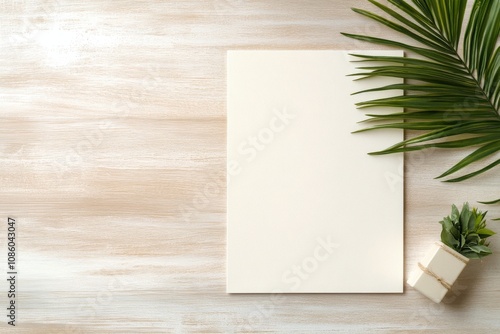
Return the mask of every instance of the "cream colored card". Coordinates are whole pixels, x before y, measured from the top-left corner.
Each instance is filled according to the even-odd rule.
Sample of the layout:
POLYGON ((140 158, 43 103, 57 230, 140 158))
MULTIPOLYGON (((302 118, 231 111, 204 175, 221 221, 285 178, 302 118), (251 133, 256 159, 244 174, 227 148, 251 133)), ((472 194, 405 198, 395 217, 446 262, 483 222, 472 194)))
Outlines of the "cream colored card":
MULTIPOLYGON (((357 101, 388 96, 395 92, 381 92, 352 96, 352 92, 400 81, 380 78, 356 81, 346 75, 357 72, 348 51, 260 51, 243 50, 227 52, 227 148, 228 152, 227 227, 227 293, 397 293, 403 290, 403 155, 369 156, 368 152, 383 149, 403 139, 402 130, 389 130, 352 134, 360 125, 356 123, 366 117, 354 106, 357 101)), ((401 51, 369 51, 372 55, 402 55, 401 51)), ((385 112, 389 110, 369 110, 373 112, 385 112)))

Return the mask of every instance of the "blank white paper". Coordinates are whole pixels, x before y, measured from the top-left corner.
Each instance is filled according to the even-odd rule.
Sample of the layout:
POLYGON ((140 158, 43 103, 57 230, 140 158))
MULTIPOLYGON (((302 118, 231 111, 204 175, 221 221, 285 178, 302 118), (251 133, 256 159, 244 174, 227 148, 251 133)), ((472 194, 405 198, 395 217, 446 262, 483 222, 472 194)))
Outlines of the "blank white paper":
MULTIPOLYGON (((366 118, 363 111, 356 108, 355 103, 363 100, 386 97, 400 92, 388 91, 351 96, 353 92, 401 81, 390 78, 379 78, 355 81, 348 74, 359 72, 347 51, 266 51, 240 50, 227 52, 227 293, 397 293, 403 291, 403 155, 370 156, 366 153, 383 149, 403 139, 402 130, 384 130, 354 134, 350 133, 362 126, 358 122, 366 118)), ((362 51, 370 54, 402 56, 402 51, 362 51)), ((397 109, 371 109, 370 112, 402 112, 397 109)))

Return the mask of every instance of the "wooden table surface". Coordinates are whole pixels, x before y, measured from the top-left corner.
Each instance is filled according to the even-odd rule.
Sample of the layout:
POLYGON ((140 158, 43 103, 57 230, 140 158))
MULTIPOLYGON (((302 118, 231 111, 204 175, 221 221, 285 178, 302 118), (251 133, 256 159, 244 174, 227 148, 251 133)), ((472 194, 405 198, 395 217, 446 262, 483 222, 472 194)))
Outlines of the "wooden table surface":
MULTIPOLYGON (((342 37, 339 31, 397 36, 349 11, 351 6, 371 7, 366 1, 263 1, 228 0, 182 1, 11 0, 1 2, 0 93, 0 195, 1 219, 6 222, 0 233, 2 277, 7 277, 7 217, 17 219, 17 266, 16 327, 8 326, 5 314, 0 325, 0 333, 238 333, 255 332, 278 333, 444 333, 493 333, 500 330, 500 256, 496 254, 468 266, 446 302, 436 305, 406 285, 404 294, 341 294, 267 295, 229 295, 225 293, 226 167, 225 55, 227 49, 363 49, 378 48, 342 37)), ((446 184, 432 179, 466 153, 435 150, 405 156, 405 277, 440 233, 439 219, 448 214, 450 204, 498 198, 499 180, 495 171, 461 184, 446 184)), ((7 281, 0 284, 1 308, 7 307, 7 281)), ((492 249, 500 254, 500 237, 492 237, 492 249)), ((481 206, 493 216, 500 216, 499 208, 481 206)))

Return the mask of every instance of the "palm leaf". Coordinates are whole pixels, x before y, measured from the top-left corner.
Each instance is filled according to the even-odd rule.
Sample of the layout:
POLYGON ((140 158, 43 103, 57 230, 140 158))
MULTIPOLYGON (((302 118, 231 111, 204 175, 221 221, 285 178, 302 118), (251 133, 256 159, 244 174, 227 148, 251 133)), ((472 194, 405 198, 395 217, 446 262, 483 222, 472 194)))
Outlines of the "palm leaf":
POLYGON ((500 151, 500 48, 499 44, 500 22, 500 0, 475 0, 467 24, 464 30, 464 17, 468 0, 386 0, 392 7, 375 0, 367 0, 387 15, 382 16, 364 9, 352 8, 355 12, 379 23, 405 36, 410 43, 390 40, 378 37, 343 33, 346 37, 405 50, 416 56, 402 57, 372 56, 355 54, 359 72, 351 75, 358 80, 371 77, 389 77, 405 79, 404 84, 382 86, 353 94, 360 94, 372 91, 403 90, 404 94, 400 96, 359 102, 358 108, 383 107, 398 107, 406 109, 404 113, 379 114, 367 113, 368 119, 363 122, 370 126, 359 131, 392 128, 416 130, 417 135, 373 154, 387 154, 420 150, 432 147, 446 149, 473 147, 473 151, 439 176, 450 182, 462 181, 492 170, 500 164, 500 159, 493 159, 500 151), (373 61, 381 62, 385 65, 372 66, 373 61), (472 172, 463 173, 466 167, 472 168, 472 172), (461 44, 463 51, 459 52, 461 44))

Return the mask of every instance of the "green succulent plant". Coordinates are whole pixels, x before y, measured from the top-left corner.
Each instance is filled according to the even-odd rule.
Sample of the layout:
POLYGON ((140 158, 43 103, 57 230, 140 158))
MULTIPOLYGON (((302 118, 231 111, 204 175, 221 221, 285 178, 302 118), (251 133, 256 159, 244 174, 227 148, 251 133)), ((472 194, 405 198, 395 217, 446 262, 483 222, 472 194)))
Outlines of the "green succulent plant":
MULTIPOLYGON (((384 5, 380 1, 368 0, 386 15, 382 16, 363 9, 353 8, 355 12, 398 32, 413 42, 392 41, 381 37, 342 33, 348 37, 363 41, 402 49, 409 52, 406 57, 393 57, 357 55, 360 73, 352 74, 359 78, 378 77, 391 77, 404 79, 406 83, 377 87, 370 91, 403 90, 403 95, 361 102, 357 106, 361 108, 378 107, 397 107, 406 109, 403 113, 380 114, 368 113, 367 123, 372 125, 361 131, 385 128, 414 130, 407 139, 372 154, 384 154, 415 151, 430 148, 454 149, 468 147, 473 148, 469 154, 438 176, 449 182, 458 182, 492 170, 500 164, 498 156, 500 149, 500 0, 474 0, 467 25, 464 21, 468 0, 387 0, 384 5), (370 65, 373 60, 383 63, 377 66, 370 65), (465 167, 473 167, 472 171, 464 173, 465 167)), ((500 203, 500 199, 488 203, 500 203)))
POLYGON ((452 208, 451 214, 439 222, 442 226, 441 239, 442 242, 459 253, 471 259, 484 257, 492 253, 491 249, 487 246, 490 245, 485 240, 496 233, 486 227, 486 222, 485 217, 488 212, 482 212, 475 208, 470 209, 469 204, 464 203, 460 212, 454 204, 452 208))

